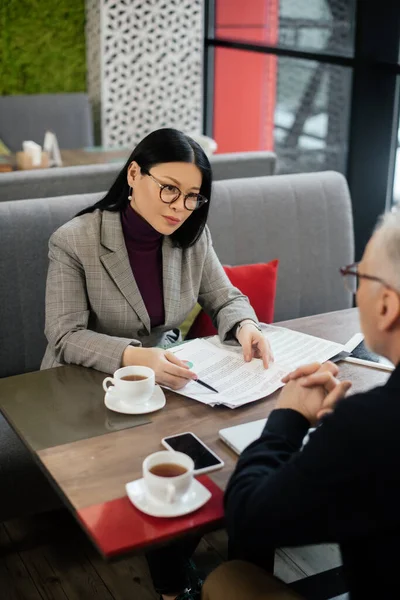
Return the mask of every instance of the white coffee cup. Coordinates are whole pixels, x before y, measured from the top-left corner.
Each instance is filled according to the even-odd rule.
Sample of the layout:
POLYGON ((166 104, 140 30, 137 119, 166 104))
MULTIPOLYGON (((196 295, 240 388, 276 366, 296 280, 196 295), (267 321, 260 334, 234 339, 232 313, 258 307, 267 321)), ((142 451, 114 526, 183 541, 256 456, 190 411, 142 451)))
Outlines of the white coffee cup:
POLYGON ((146 490, 151 497, 161 503, 166 503, 170 504, 180 500, 189 489, 193 481, 194 463, 190 457, 184 453, 172 451, 161 451, 150 455, 143 461, 143 477, 146 490), (160 471, 163 471, 162 466, 166 469, 168 465, 176 465, 186 470, 182 473, 175 476, 167 476, 153 473, 152 470, 161 467, 160 471))
POLYGON ((154 391, 155 381, 155 373, 151 368, 143 366, 127 366, 117 370, 112 377, 106 377, 103 381, 103 389, 106 391, 110 390, 108 384, 111 383, 120 399, 126 403, 132 405, 137 405, 142 404, 149 400, 154 391), (144 377, 144 379, 134 380, 127 380, 123 378, 129 376, 135 376, 144 377))

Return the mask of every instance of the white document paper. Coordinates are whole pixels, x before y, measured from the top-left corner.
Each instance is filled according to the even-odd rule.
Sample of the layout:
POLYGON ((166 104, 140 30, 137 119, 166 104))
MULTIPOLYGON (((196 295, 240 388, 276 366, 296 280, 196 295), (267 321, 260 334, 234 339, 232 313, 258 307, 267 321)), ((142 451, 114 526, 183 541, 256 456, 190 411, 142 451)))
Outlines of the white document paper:
POLYGON ((271 346, 275 361, 265 370, 260 359, 253 359, 249 364, 244 361, 241 347, 222 344, 217 336, 207 339, 197 339, 170 349, 181 359, 192 363, 192 369, 201 380, 218 390, 218 394, 211 392, 196 382, 190 382, 182 389, 178 393, 212 406, 220 404, 235 408, 268 396, 282 386, 281 380, 284 375, 301 365, 316 361, 323 362, 334 356, 343 350, 343 345, 287 329, 263 324, 262 329, 271 346))

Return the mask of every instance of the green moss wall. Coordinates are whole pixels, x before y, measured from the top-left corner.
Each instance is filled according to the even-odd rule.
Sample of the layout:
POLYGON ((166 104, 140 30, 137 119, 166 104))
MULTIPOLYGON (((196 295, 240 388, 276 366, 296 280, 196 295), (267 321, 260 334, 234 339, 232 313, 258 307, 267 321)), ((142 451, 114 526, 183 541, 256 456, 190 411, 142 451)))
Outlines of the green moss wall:
POLYGON ((85 21, 84 0, 0 0, 0 95, 70 92, 86 91, 86 66, 84 25, 85 21))

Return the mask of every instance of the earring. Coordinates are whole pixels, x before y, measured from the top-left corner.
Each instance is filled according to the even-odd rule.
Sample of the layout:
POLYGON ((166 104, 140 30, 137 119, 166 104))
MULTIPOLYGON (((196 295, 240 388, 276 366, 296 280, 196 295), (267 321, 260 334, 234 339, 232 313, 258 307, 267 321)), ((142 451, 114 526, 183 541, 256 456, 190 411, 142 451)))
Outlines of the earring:
POLYGON ((130 203, 132 200, 132 194, 133 190, 130 186, 129 191, 128 199, 130 203))

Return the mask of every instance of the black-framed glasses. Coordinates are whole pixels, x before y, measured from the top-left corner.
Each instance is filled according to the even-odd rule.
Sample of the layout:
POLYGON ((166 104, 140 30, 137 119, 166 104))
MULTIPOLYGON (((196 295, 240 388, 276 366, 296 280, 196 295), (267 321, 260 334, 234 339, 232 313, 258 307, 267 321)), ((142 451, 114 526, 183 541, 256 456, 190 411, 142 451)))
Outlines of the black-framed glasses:
MULTIPOLYGON (((176 202, 183 193, 178 187, 171 184, 162 184, 148 171, 141 170, 144 174, 149 176, 160 188, 160 198, 163 203, 170 204, 176 202)), ((191 193, 184 195, 184 205, 187 210, 192 211, 196 210, 200 208, 209 201, 208 198, 196 193, 191 193)))
POLYGON ((360 279, 365 279, 378 282, 397 293, 400 293, 398 290, 389 284, 384 280, 378 277, 366 274, 360 273, 358 269, 359 269, 359 263, 353 263, 353 264, 340 268, 340 272, 344 279, 344 284, 347 290, 353 294, 356 294, 359 286, 360 279))

